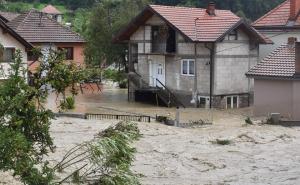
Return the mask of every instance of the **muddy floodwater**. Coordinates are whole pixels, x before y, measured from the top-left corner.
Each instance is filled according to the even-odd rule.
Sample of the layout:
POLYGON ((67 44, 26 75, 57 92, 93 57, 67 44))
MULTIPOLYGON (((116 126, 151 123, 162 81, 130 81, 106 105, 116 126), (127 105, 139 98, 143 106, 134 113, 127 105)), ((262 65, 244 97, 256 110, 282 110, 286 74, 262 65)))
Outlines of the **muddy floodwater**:
MULTIPOLYGON (((170 108, 158 106, 154 104, 150 104, 135 102, 128 102, 128 98, 127 89, 121 89, 107 85, 106 84, 101 92, 94 90, 94 93, 90 90, 84 90, 83 93, 79 93, 76 97, 76 109, 70 112, 83 113, 92 113, 115 114, 146 115, 154 117, 157 115, 169 116, 170 117, 175 118, 176 110, 175 108, 170 108)), ((227 117, 245 118, 252 115, 252 108, 239 109, 231 110, 214 110, 191 108, 182 109, 180 111, 180 121, 186 123, 190 121, 194 121, 201 120, 217 122, 227 117)), ((48 100, 48 106, 53 110, 57 111, 56 107, 59 101, 59 97, 55 102, 56 97, 53 93, 48 100)))
MULTIPOLYGON (((143 136, 138 142, 134 143, 137 151, 132 169, 134 172, 140 174, 140 180, 143 185, 269 185, 300 185, 300 128, 296 127, 289 127, 266 125, 257 125, 243 126, 243 120, 233 116, 228 116, 216 124, 190 129, 171 127, 156 123, 138 123, 140 129, 143 136), (217 139, 231 141, 226 145, 222 145, 214 143, 217 139)), ((67 118, 60 118, 52 122, 51 128, 51 134, 57 147, 56 152, 47 158, 51 164, 55 164, 60 161, 66 152, 75 145, 92 139, 96 133, 117 122, 110 120, 87 120, 67 118)), ((18 181, 13 179, 10 173, 0 173, 0 184, 17 185, 22 185, 18 181)))

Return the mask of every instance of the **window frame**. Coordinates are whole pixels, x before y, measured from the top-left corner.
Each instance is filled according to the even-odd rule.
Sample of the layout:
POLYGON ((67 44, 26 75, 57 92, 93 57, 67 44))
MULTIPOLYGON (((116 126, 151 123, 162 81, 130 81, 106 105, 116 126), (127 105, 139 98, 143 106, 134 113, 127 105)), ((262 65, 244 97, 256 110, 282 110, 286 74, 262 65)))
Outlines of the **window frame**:
POLYGON ((58 47, 58 50, 62 51, 66 50, 67 51, 65 55, 65 60, 74 60, 74 47, 70 46, 65 46, 67 47, 58 47), (72 55, 71 53, 72 57, 70 58, 68 58, 68 51, 70 50, 67 50, 71 48, 72 50, 72 55))
POLYGON ((238 40, 238 30, 234 29, 236 30, 232 30, 228 35, 228 40, 230 41, 234 41, 238 40), (233 39, 229 39, 232 37, 236 37, 233 39))
POLYGON ((0 56, 2 58, 1 63, 10 63, 14 62, 14 58, 16 50, 16 48, 14 47, 4 47, 3 50, 2 56, 0 56), (5 53, 6 48, 7 49, 12 49, 12 60, 10 61, 5 61, 4 57, 5 53))
POLYGON ((196 64, 195 59, 182 59, 181 62, 181 75, 186 76, 195 76, 195 72, 196 64), (190 71, 190 62, 193 62, 194 64, 194 74, 191 74, 190 71), (185 65, 183 65, 186 60, 187 64, 187 74, 184 74, 183 66, 185 65))
POLYGON ((239 109, 239 105, 240 107, 239 102, 239 96, 238 95, 234 95, 232 96, 226 96, 226 109, 239 109), (236 107, 234 107, 234 98, 236 98, 237 102, 236 103, 236 107), (228 107, 228 98, 230 98, 230 107, 228 107))

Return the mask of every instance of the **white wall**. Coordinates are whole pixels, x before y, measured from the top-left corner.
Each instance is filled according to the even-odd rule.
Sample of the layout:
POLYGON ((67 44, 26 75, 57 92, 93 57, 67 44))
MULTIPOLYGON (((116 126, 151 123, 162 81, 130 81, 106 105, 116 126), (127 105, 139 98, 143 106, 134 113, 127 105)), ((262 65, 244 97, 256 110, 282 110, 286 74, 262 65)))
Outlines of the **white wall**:
MULTIPOLYGON (((25 47, 25 46, 18 41, 12 36, 8 33, 3 31, 2 27, 1 29, 0 27, 0 43, 5 47, 15 48, 17 50, 18 48, 21 52, 22 56, 23 65, 26 70, 28 69, 27 60, 27 53, 25 47)), ((10 67, 9 63, 0 63, 0 67, 3 69, 4 75, 5 76, 1 75, 0 78, 1 79, 6 79, 9 71, 10 67)))

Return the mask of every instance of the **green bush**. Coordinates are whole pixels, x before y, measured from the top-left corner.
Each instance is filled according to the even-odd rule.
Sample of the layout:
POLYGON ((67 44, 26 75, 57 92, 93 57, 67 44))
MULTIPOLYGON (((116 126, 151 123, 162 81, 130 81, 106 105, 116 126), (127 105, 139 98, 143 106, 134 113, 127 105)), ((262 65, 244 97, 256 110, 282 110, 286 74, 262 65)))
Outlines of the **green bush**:
POLYGON ((75 98, 73 97, 67 97, 66 100, 61 100, 60 106, 62 110, 71 110, 75 108, 75 98))
POLYGON ((103 74, 103 76, 106 80, 107 79, 111 80, 115 82, 119 82, 119 83, 126 79, 126 76, 124 72, 112 69, 106 69, 103 74))
POLYGON ((250 117, 247 117, 245 120, 246 125, 253 125, 253 123, 250 117))
POLYGON ((211 143, 219 145, 229 145, 233 142, 231 140, 227 139, 216 139, 215 141, 211 141, 211 143))

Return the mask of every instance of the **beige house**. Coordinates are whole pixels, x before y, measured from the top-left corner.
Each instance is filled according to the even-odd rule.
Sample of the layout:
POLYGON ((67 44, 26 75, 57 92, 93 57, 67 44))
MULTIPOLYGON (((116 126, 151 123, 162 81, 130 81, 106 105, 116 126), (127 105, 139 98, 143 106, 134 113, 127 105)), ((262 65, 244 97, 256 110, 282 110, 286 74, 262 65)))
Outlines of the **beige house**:
POLYGON ((270 42, 267 39, 229 10, 217 10, 214 3, 210 3, 207 8, 195 8, 152 5, 147 6, 125 29, 118 34, 114 40, 116 42, 124 42, 128 43, 129 49, 129 88, 128 97, 130 101, 148 101, 154 103, 160 103, 169 106, 185 106, 231 108, 235 108, 248 106, 251 101, 251 94, 253 85, 252 81, 246 78, 244 74, 253 66, 257 64, 258 60, 258 44, 265 44, 270 42))
POLYGON ((3 45, 4 49, 3 56, 0 56, 2 59, 0 63, 0 67, 1 71, 0 79, 2 80, 7 78, 7 75, 10 68, 10 64, 13 60, 13 56, 15 52, 17 49, 21 51, 23 64, 24 64, 24 68, 27 69, 27 51, 31 50, 32 49, 32 45, 25 40, 5 23, 4 21, 0 19, 0 43, 3 45))
POLYGON ((282 45, 274 51, 246 74, 250 78, 254 78, 254 108, 256 116, 266 116, 272 113, 280 113, 282 117, 291 120, 296 121, 300 121, 300 52, 300 42, 296 42, 297 38, 289 38, 288 43, 282 45))

